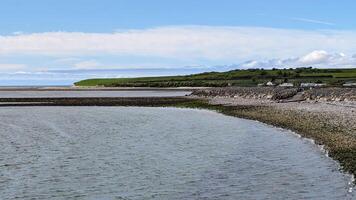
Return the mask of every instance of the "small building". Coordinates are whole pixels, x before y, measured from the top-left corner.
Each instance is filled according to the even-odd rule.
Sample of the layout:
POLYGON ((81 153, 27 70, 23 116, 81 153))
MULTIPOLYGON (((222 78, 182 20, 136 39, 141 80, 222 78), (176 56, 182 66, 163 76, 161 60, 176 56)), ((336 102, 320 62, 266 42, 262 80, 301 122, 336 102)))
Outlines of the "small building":
POLYGON ((318 83, 301 83, 300 87, 301 85, 301 87, 310 88, 318 87, 322 87, 326 86, 326 84, 318 83))
POLYGON ((277 86, 281 87, 294 87, 293 83, 283 83, 277 86))
POLYGON ((274 86, 276 85, 272 82, 270 81, 266 83, 266 86, 274 86))
POLYGON ((356 87, 356 83, 350 82, 343 84, 343 87, 356 87))

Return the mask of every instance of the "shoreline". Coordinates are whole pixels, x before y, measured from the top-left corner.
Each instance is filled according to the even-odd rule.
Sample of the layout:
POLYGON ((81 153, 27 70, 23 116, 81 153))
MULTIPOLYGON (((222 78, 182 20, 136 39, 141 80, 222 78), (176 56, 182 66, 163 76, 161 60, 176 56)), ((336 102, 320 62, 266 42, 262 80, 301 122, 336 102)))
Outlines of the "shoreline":
POLYGON ((277 127, 288 129, 306 138, 314 140, 316 145, 323 145, 330 157, 339 162, 342 171, 356 175, 356 105, 351 102, 312 101, 292 102, 279 103, 279 101, 262 98, 255 98, 244 96, 200 96, 194 95, 186 97, 102 97, 89 98, 85 97, 71 98, 0 98, 0 107, 27 106, 135 106, 158 107, 170 107, 193 108, 213 110, 226 115, 247 119, 259 121, 277 127))
POLYGON ((192 98, 201 99, 207 102, 208 105, 198 105, 195 107, 205 107, 210 108, 227 115, 248 119, 255 120, 271 125, 291 130, 305 138, 314 140, 316 145, 323 145, 330 157, 339 162, 342 170, 355 176, 356 172, 356 89, 347 89, 325 88, 301 91, 295 88, 285 89, 278 88, 274 89, 267 88, 266 90, 259 88, 213 88, 215 89, 202 90, 193 92, 192 98))
MULTIPOLYGON (((224 114, 247 119, 255 120, 278 127, 291 130, 305 138, 311 139, 315 141, 315 144, 324 146, 330 157, 338 161, 343 171, 356 175, 356 146, 355 127, 349 127, 350 123, 346 122, 349 120, 354 123, 356 118, 353 116, 331 116, 335 113, 329 113, 329 111, 309 111, 299 107, 291 108, 292 105, 275 105, 272 103, 268 105, 255 104, 249 103, 249 105, 237 104, 230 104, 209 99, 209 105, 216 105, 218 110, 224 114), (335 117, 340 118, 335 121, 335 117)), ((314 104, 302 103, 306 106, 315 106, 314 104)), ((338 105, 337 108, 341 108, 338 105)))
POLYGON ((192 91, 202 89, 207 89, 210 87, 164 87, 160 88, 154 87, 100 87, 94 86, 96 87, 75 86, 33 86, 29 87, 15 86, 7 86, 5 87, 0 87, 0 91, 192 91))

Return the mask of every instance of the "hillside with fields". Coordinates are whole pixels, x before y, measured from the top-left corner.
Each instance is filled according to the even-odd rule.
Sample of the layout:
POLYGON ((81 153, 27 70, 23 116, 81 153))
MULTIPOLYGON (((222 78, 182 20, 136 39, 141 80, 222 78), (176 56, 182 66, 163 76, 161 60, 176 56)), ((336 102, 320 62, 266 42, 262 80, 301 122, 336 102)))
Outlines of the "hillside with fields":
POLYGON ((83 80, 73 84, 76 86, 90 86, 113 87, 213 87, 236 86, 252 86, 263 85, 270 81, 276 85, 284 83, 291 83, 295 86, 298 86, 302 83, 318 83, 336 87, 341 86, 346 83, 356 83, 356 68, 348 69, 320 69, 308 67, 309 68, 269 69, 255 69, 235 70, 224 72, 208 72, 204 73, 180 76, 145 77, 135 78, 114 78, 92 79, 83 80))

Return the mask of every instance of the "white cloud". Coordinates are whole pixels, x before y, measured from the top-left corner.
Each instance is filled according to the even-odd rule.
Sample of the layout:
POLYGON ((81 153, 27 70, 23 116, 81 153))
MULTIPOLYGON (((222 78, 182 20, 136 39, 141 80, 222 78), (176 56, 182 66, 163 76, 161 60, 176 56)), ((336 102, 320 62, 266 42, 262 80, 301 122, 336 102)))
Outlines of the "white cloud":
POLYGON ((199 59, 218 61, 222 63, 226 63, 242 61, 252 59, 266 59, 276 57, 287 57, 300 56, 315 49, 322 49, 332 52, 343 52, 351 54, 356 52, 356 45, 352 45, 356 39, 356 32, 350 31, 309 31, 251 27, 221 27, 199 26, 172 26, 170 27, 162 27, 150 29, 121 31, 114 33, 91 33, 69 32, 53 32, 0 36, 0 55, 20 55, 27 54, 31 55, 70 56, 86 56, 106 54, 130 56, 140 56, 173 58, 194 60, 199 59))
POLYGON ((323 50, 315 50, 305 55, 300 57, 296 57, 285 59, 273 59, 262 61, 250 60, 252 61, 245 62, 238 66, 245 68, 270 68, 277 67, 275 68, 296 67, 306 67, 310 66, 322 68, 332 67, 333 68, 343 68, 356 67, 356 56, 354 55, 349 56, 344 53, 329 53, 323 50))
POLYGON ((324 21, 312 19, 302 18, 292 18, 292 20, 311 23, 318 24, 327 25, 331 26, 336 24, 333 23, 324 21))
POLYGON ((98 67, 102 65, 101 64, 94 60, 90 60, 88 61, 84 61, 74 64, 74 67, 77 69, 95 69, 100 68, 98 67))
POLYGON ((67 57, 63 57, 65 58, 61 58, 53 60, 54 63, 59 64, 66 64, 80 61, 80 60, 79 58, 67 57))
POLYGON ((316 50, 300 58, 299 61, 301 64, 306 65, 319 64, 327 62, 331 56, 331 55, 326 52, 327 51, 321 50, 316 50))
POLYGON ((4 72, 18 70, 22 70, 26 68, 26 65, 22 64, 14 64, 0 63, 0 72, 4 72))

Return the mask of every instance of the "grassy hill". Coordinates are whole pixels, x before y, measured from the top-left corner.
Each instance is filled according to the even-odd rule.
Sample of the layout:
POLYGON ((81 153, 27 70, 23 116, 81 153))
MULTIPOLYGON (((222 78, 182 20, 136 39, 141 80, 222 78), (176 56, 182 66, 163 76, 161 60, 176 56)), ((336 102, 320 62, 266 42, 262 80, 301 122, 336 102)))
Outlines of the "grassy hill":
POLYGON ((268 70, 260 69, 235 70, 224 72, 208 72, 204 73, 181 76, 146 77, 136 78, 116 78, 94 79, 90 79, 84 80, 74 83, 77 86, 92 86, 115 87, 213 87, 236 86, 255 86, 260 83, 264 83, 270 81, 277 83, 289 82, 297 85, 304 82, 326 83, 331 86, 340 86, 346 82, 356 82, 356 68, 348 69, 319 69, 308 67, 310 68, 282 69, 272 69, 268 70))

